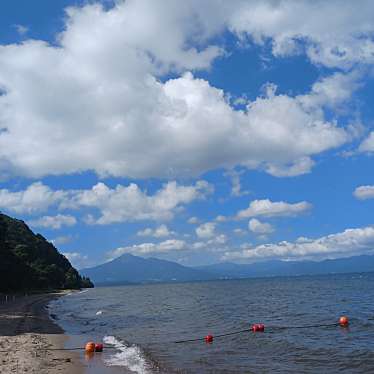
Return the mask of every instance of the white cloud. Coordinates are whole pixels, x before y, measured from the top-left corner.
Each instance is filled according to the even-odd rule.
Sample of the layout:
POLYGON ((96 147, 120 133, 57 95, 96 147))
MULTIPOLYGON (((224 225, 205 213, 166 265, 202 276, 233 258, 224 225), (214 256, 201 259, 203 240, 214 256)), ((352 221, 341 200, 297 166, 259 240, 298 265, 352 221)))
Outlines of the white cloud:
POLYGON ((29 221, 30 226, 39 227, 54 229, 59 229, 64 226, 74 226, 77 222, 76 218, 74 216, 68 215, 63 215, 59 214, 55 216, 44 216, 34 220, 29 221))
POLYGON ((238 165, 248 168, 257 168, 277 176, 291 176, 309 172, 313 164, 312 156, 344 144, 351 139, 351 134, 325 117, 322 107, 348 97, 349 93, 336 95, 332 100, 331 82, 323 81, 308 94, 300 96, 277 95, 272 91, 248 104, 245 110, 235 110, 227 100, 224 92, 211 86, 206 80, 194 78, 188 70, 209 68, 213 60, 222 53, 219 47, 209 43, 227 27, 241 36, 245 33, 259 43, 266 37, 272 38, 276 56, 290 52, 295 39, 302 38, 308 45, 307 54, 315 61, 324 61, 328 50, 348 41, 354 43, 355 53, 348 51, 345 60, 363 58, 369 62, 371 41, 367 38, 372 23, 362 23, 371 12, 362 12, 346 27, 341 24, 353 7, 338 4, 314 6, 305 1, 296 6, 302 15, 310 11, 315 18, 305 17, 306 21, 295 11, 293 2, 244 2, 237 0, 235 6, 226 2, 190 1, 177 5, 173 0, 159 4, 144 0, 119 2, 109 11, 96 4, 68 10, 65 30, 57 38, 58 46, 39 40, 28 40, 21 44, 0 46, 0 86, 4 94, 0 96, 0 119, 3 130, 0 134, 0 175, 10 174, 34 177, 94 170, 100 175, 125 176, 136 178, 194 176, 215 168, 232 168, 238 165), (168 73, 176 73, 177 77, 163 82, 159 78, 168 73), (321 33, 320 23, 325 21, 329 31, 321 33), (339 13, 331 23, 330 16, 338 7, 339 13), (326 43, 327 35, 331 35, 332 42, 326 43))
POLYGON ((255 200, 250 203, 248 208, 238 212, 237 217, 239 219, 254 217, 267 217, 290 216, 296 216, 306 212, 312 208, 312 205, 309 203, 304 201, 297 203, 289 203, 281 201, 279 202, 273 202, 268 199, 262 200, 255 200))
POLYGON ((273 226, 268 223, 264 223, 255 218, 253 218, 249 221, 248 226, 249 230, 256 234, 260 234, 265 235, 274 232, 274 230, 273 226))
POLYGON ((319 80, 313 84, 311 91, 308 95, 303 95, 299 96, 300 99, 306 107, 315 108, 325 107, 335 108, 351 99, 353 92, 359 88, 362 85, 359 81, 362 75, 361 71, 353 70, 352 72, 345 74, 338 72, 319 80))
POLYGON ((196 217, 190 217, 187 222, 190 224, 197 224, 201 221, 196 217))
POLYGON ((104 183, 99 183, 90 190, 75 191, 73 198, 68 203, 71 207, 78 206, 97 208, 100 212, 100 217, 96 219, 93 216, 90 223, 101 224, 108 224, 118 222, 145 220, 167 220, 172 218, 178 208, 195 200, 203 198, 212 191, 211 185, 204 181, 198 181, 195 185, 187 186, 181 186, 174 182, 168 182, 158 191, 154 195, 150 196, 140 190, 138 186, 133 183, 126 187, 118 184, 115 189, 108 188, 104 183))
MULTIPOLYGON (((146 220, 170 220, 178 210, 186 204, 199 199, 203 199, 213 191, 213 187, 205 181, 200 180, 193 185, 186 186, 180 185, 173 181, 164 184, 161 189, 150 195, 140 189, 136 184, 132 183, 128 186, 118 185, 113 189, 101 182, 94 185, 91 189, 79 190, 53 190, 40 182, 33 183, 24 190, 13 192, 6 189, 0 190, 0 208, 17 213, 25 213, 29 214, 44 211, 53 206, 60 210, 66 210, 86 208, 93 208, 100 212, 99 218, 89 213, 84 220, 89 224, 108 224, 118 222, 146 220)), ((53 218, 48 218, 49 225, 53 218)), ((41 220, 35 224, 43 224, 41 220)), ((60 214, 56 219, 63 218, 60 214)))
POLYGON ((51 240, 51 243, 56 246, 63 245, 61 244, 66 244, 70 242, 74 239, 73 236, 69 235, 62 235, 64 236, 59 236, 51 240))
POLYGON ((215 221, 217 222, 222 222, 220 223, 225 222, 227 221, 227 217, 222 215, 217 215, 219 216, 216 216, 215 221))
POLYGON ((195 229, 196 234, 199 238, 208 239, 214 236, 215 234, 215 232, 216 224, 212 222, 209 222, 202 224, 198 227, 195 229))
POLYGON ((244 230, 240 228, 235 228, 233 231, 235 235, 243 236, 244 235, 248 233, 244 230))
POLYGON ((66 252, 62 254, 70 261, 72 265, 78 269, 79 269, 92 265, 87 255, 84 255, 78 252, 66 252))
POLYGON ((241 259, 263 259, 268 258, 291 259, 320 259, 346 257, 368 253, 373 253, 374 247, 374 227, 368 225, 368 227, 353 229, 347 229, 342 232, 321 237, 317 239, 300 238, 294 242, 283 241, 278 243, 265 244, 254 247, 248 247, 239 251, 227 251, 222 258, 226 260, 241 259))
MULTIPOLYGON (((202 249, 210 251, 222 251, 222 246, 227 243, 228 239, 226 235, 224 234, 220 234, 211 239, 203 241, 198 241, 191 244, 190 247, 195 250, 200 250, 202 249)), ((202 237, 202 239, 207 239, 207 237, 202 237)))
POLYGON ((227 241, 228 240, 226 235, 225 234, 221 234, 217 236, 213 239, 213 243, 218 244, 225 244, 227 241))
POLYGON ((374 152, 374 132, 373 130, 365 140, 360 144, 359 149, 360 152, 367 152, 369 153, 374 152))
POLYGON ((187 245, 185 241, 176 239, 169 239, 159 243, 147 243, 137 244, 130 246, 125 247, 121 247, 107 253, 109 259, 113 259, 122 255, 126 253, 129 253, 137 255, 145 255, 153 253, 165 253, 173 251, 179 251, 187 249, 187 245))
POLYGON ((332 67, 349 68, 358 63, 371 65, 374 61, 374 44, 373 40, 374 26, 371 17, 374 11, 373 1, 367 0, 360 1, 359 5, 348 1, 333 0, 329 1, 314 1, 302 0, 296 2, 289 0, 279 2, 258 0, 260 1, 238 1, 229 14, 229 27, 244 39, 248 37, 261 46, 266 40, 270 40, 272 44, 272 51, 275 56, 284 56, 305 53, 313 63, 332 67))
POLYGON ((21 214, 25 213, 30 214, 46 211, 50 206, 54 205, 63 200, 67 196, 64 192, 59 190, 55 191, 52 190, 47 186, 39 182, 37 182, 30 185, 24 190, 13 192, 7 189, 0 189, 0 208, 12 212, 21 214))
POLYGON ((374 198, 374 186, 370 185, 365 185, 367 186, 360 186, 355 189, 354 193, 353 193, 355 197, 361 200, 371 199, 374 198))
POLYGON ((167 237, 174 235, 175 235, 175 232, 169 230, 169 228, 164 224, 163 224, 158 227, 154 229, 150 228, 146 228, 143 230, 138 231, 137 234, 139 236, 151 236, 156 238, 167 237))
POLYGON ((233 169, 226 172, 225 175, 229 177, 231 181, 232 187, 231 191, 231 195, 237 197, 245 195, 249 193, 248 191, 242 190, 242 188, 240 179, 240 175, 243 174, 243 171, 238 171, 234 169, 233 169))
POLYGON ((16 30, 20 36, 24 36, 29 31, 28 27, 25 26, 20 24, 16 24, 13 26, 17 29, 16 30))
POLYGON ((314 165, 314 161, 308 157, 303 157, 296 161, 286 164, 279 164, 275 163, 267 165, 266 171, 270 174, 277 177, 290 177, 309 173, 314 165))

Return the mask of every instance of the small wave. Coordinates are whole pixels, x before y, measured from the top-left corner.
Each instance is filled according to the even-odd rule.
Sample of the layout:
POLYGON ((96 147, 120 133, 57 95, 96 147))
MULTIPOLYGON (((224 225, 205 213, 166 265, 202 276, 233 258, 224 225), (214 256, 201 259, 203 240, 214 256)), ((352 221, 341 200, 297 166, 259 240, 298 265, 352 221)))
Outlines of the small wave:
POLYGON ((139 374, 149 374, 150 372, 148 369, 146 361, 140 349, 136 345, 128 346, 113 336, 105 336, 103 340, 106 344, 112 345, 120 351, 113 355, 104 361, 110 366, 122 366, 126 367, 132 371, 139 374))
POLYGON ((91 289, 86 289, 79 291, 78 294, 82 294, 87 292, 91 289))

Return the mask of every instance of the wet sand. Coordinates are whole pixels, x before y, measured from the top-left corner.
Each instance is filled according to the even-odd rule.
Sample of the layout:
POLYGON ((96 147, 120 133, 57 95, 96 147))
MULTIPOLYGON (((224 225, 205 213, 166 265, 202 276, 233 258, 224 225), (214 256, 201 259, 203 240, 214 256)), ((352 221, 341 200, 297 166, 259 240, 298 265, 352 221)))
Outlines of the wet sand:
POLYGON ((66 350, 50 350, 63 348, 67 339, 62 329, 50 319, 47 304, 53 299, 65 294, 66 292, 55 293, 41 294, 19 297, 6 303, 2 300, 0 304, 0 373, 4 374, 11 373, 27 373, 50 374, 62 373, 77 374, 83 374, 85 369, 78 352, 66 350))

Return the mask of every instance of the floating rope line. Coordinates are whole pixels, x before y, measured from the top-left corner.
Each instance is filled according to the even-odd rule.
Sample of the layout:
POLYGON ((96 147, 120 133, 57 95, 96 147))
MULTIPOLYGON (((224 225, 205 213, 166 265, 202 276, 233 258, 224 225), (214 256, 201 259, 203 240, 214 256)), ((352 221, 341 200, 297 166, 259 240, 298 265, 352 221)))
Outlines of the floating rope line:
POLYGON ((312 328, 331 327, 335 327, 341 325, 340 323, 334 323, 330 324, 318 324, 314 325, 296 326, 269 326, 268 329, 280 330, 291 329, 307 329, 312 328))
MULTIPOLYGON (((238 334, 251 331, 248 328, 240 330, 226 333, 215 335, 215 338, 217 338, 229 336, 238 334)), ((202 338, 198 338, 192 339, 182 340, 170 342, 168 343, 172 343, 176 344, 192 342, 198 341, 202 341, 206 340, 209 335, 207 336, 202 338)))
MULTIPOLYGON (((265 324, 253 324, 248 328, 219 334, 214 336, 210 335, 203 337, 194 338, 182 340, 165 342, 162 343, 158 342, 150 343, 153 344, 180 344, 200 341, 204 341, 207 343, 213 343, 215 338, 220 338, 251 332, 256 333, 258 332, 265 333, 265 324)), ((349 320, 345 315, 339 318, 339 322, 327 324, 320 324, 296 326, 269 326, 266 328, 266 332, 275 332, 279 330, 296 329, 326 328, 341 326, 342 327, 349 327, 349 320)), ((117 349, 117 347, 111 346, 105 346, 101 343, 88 342, 84 347, 58 348, 40 348, 39 351, 84 351, 87 353, 101 352, 105 349, 117 349)), ((0 350, 0 353, 17 352, 17 350, 0 350)))

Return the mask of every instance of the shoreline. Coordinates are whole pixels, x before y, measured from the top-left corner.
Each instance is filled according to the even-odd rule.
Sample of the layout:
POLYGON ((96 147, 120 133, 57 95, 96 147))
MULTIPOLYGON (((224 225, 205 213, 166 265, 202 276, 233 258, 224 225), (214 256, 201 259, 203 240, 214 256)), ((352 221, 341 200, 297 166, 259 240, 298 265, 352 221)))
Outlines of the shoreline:
POLYGON ((0 303, 0 349, 1 353, 0 368, 0 373, 22 373, 55 374, 59 373, 80 374, 84 373, 85 369, 79 352, 67 350, 48 351, 48 349, 64 349, 68 338, 63 329, 55 322, 50 318, 47 305, 53 299, 66 295, 70 291, 60 291, 51 293, 33 294, 28 296, 16 297, 15 300, 0 303))

